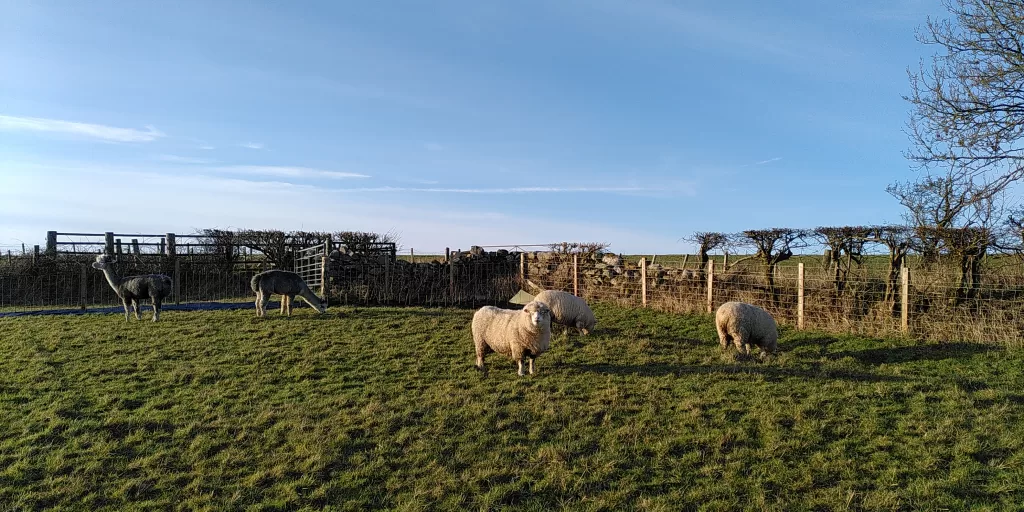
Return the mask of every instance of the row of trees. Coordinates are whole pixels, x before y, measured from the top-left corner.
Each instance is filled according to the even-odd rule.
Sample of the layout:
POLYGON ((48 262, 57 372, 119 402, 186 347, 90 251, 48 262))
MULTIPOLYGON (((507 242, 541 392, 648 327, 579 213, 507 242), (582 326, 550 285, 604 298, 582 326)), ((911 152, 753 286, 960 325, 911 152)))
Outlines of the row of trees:
POLYGON ((992 251, 1024 255, 1024 210, 1015 191, 1024 174, 1024 3, 1019 0, 944 0, 951 19, 929 20, 917 33, 918 41, 939 50, 928 63, 922 61, 917 70, 907 70, 912 92, 903 98, 912 105, 906 129, 912 145, 905 155, 920 174, 916 179, 891 184, 886 190, 906 208, 904 226, 821 227, 813 230, 783 229, 751 230, 736 234, 699 232, 688 238, 699 247, 702 269, 711 250, 737 246, 748 246, 763 263, 768 286, 775 298, 774 267, 792 256, 793 250, 814 241, 825 247, 837 296, 841 294, 852 265, 859 263, 866 243, 880 244, 888 249, 889 259, 886 299, 893 300, 899 271, 908 252, 920 253, 926 265, 948 258, 959 270, 958 301, 976 296, 980 284, 982 259, 992 251))
POLYGON ((900 270, 910 252, 921 254, 925 265, 933 265, 943 261, 951 262, 959 270, 954 300, 960 301, 976 297, 981 284, 981 265, 983 258, 994 249, 1024 257, 1024 232, 998 232, 982 227, 939 228, 932 226, 883 225, 868 226, 820 227, 813 229, 779 228, 743 231, 738 233, 697 232, 686 239, 697 246, 701 269, 705 269, 711 252, 717 250, 753 253, 733 264, 748 258, 759 260, 762 264, 765 280, 773 300, 777 300, 778 294, 774 276, 778 264, 791 258, 796 250, 813 246, 824 247, 823 256, 828 263, 836 298, 842 296, 851 270, 862 263, 863 256, 871 249, 883 247, 888 256, 885 300, 895 302, 900 270))
POLYGON ((345 247, 349 252, 364 254, 374 251, 383 244, 397 244, 400 238, 392 232, 382 234, 369 232, 347 231, 330 232, 308 231, 254 230, 239 230, 203 229, 197 235, 207 253, 218 255, 227 264, 234 264, 241 256, 240 248, 246 248, 263 254, 267 261, 279 268, 290 268, 294 265, 295 250, 312 246, 330 241, 345 247))

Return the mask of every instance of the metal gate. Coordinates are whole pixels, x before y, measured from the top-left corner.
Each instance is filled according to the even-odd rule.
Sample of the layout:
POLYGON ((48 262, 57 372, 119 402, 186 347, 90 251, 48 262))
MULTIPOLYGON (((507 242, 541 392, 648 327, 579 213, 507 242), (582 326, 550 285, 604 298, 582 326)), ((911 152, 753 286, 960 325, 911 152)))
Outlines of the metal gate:
POLYGON ((328 253, 329 242, 312 246, 310 247, 296 250, 294 260, 294 270, 306 283, 311 290, 318 290, 318 294, 322 299, 326 300, 326 287, 325 264, 328 253))

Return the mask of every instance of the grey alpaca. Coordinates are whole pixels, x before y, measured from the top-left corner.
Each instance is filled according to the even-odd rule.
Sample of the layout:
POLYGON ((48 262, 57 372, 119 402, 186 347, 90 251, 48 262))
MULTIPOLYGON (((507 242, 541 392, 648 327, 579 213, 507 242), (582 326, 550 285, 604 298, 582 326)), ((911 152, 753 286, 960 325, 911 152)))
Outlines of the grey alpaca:
POLYGON ((154 314, 152 319, 155 323, 158 319, 163 299, 170 295, 172 288, 172 281, 170 277, 162 274, 152 274, 132 276, 120 278, 113 272, 112 265, 117 260, 106 254, 100 254, 92 264, 93 267, 102 271, 111 287, 121 300, 124 308, 126 321, 129 321, 129 302, 131 303, 136 319, 142 320, 139 313, 139 300, 149 298, 152 302, 154 314))
POLYGON ((305 282, 296 272, 274 269, 254 275, 251 281, 251 288, 257 295, 255 303, 258 317, 265 315, 267 304, 272 294, 281 295, 281 314, 291 315, 292 302, 297 295, 320 313, 325 313, 326 307, 321 299, 310 290, 305 282))

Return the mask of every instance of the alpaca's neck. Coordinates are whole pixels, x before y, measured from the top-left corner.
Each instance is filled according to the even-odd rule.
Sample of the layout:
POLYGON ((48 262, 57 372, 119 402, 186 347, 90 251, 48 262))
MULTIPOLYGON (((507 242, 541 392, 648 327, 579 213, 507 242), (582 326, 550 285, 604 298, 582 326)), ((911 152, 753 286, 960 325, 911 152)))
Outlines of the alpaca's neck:
POLYGON ((106 279, 111 287, 120 295, 120 288, 121 280, 113 271, 108 265, 107 267, 103 268, 102 271, 106 279))

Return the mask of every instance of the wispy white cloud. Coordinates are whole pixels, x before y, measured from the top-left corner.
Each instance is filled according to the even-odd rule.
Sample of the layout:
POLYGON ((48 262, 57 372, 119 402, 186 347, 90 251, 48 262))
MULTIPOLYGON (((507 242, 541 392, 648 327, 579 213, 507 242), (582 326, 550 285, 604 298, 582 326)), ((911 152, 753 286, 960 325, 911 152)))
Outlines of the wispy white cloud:
POLYGON ((753 164, 754 165, 762 165, 782 160, 782 158, 780 157, 776 157, 760 161, 753 164))
POLYGON ((252 142, 248 142, 240 144, 241 147, 256 150, 260 150, 264 148, 264 144, 260 143, 252 142))
POLYGON ((150 142, 167 135, 150 125, 146 125, 144 131, 128 128, 122 128, 103 125, 33 117, 21 117, 0 115, 0 129, 16 131, 27 131, 61 133, 83 136, 113 142, 150 142))
POLYGON ((186 164, 193 164, 197 165, 210 164, 215 162, 215 160, 203 158, 198 158, 164 154, 154 157, 158 160, 166 162, 186 164))
POLYGON ((428 142, 423 144, 423 146, 426 150, 434 152, 442 151, 445 147, 440 144, 432 142, 428 142))
POLYGON ((370 176, 363 174, 347 172, 324 170, 304 167, 290 166, 271 166, 241 165, 239 166, 233 166, 215 167, 209 169, 218 172, 287 178, 321 178, 338 179, 361 178, 369 178, 370 176))
POLYGON ((521 187, 491 188, 456 188, 434 187, 395 187, 386 186, 382 187, 365 187, 344 189, 345 191, 360 192, 413 192, 436 193, 471 194, 518 194, 541 193, 627 193, 650 192, 662 192, 667 189, 660 187, 521 187))

